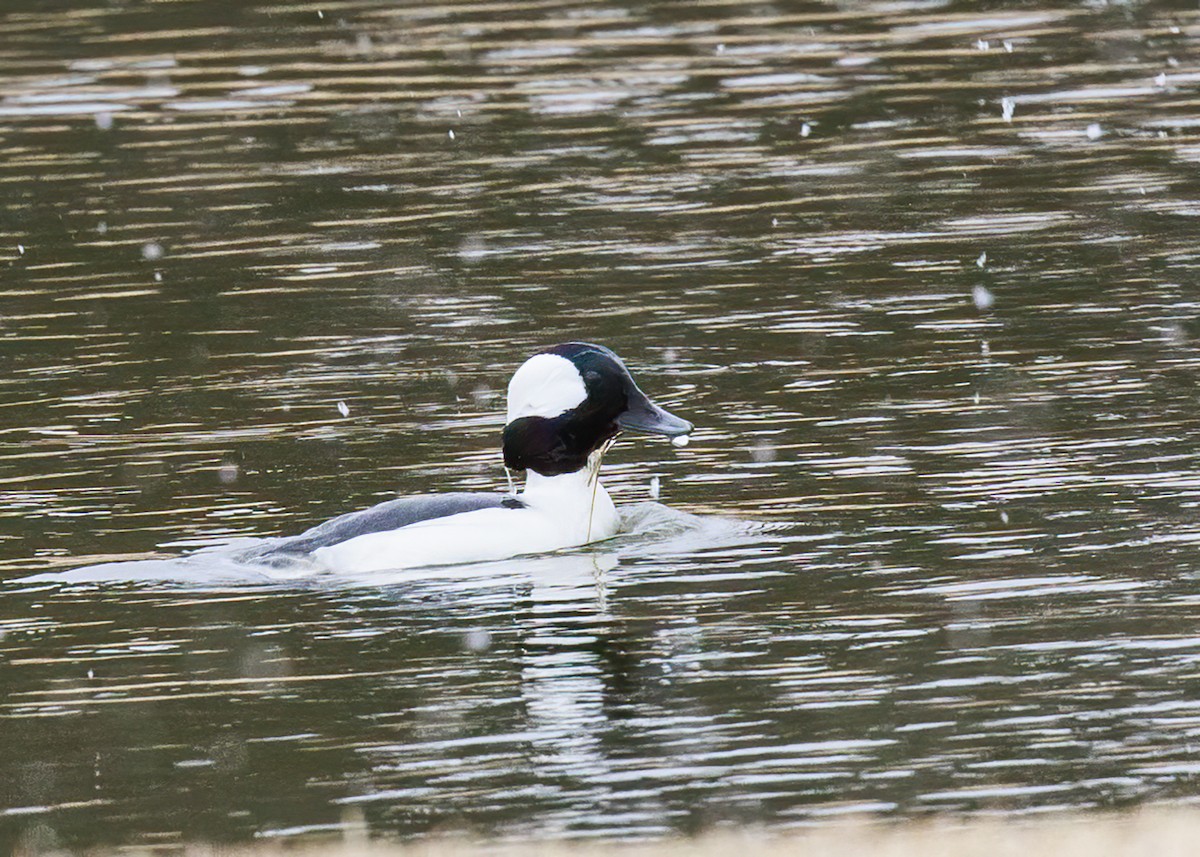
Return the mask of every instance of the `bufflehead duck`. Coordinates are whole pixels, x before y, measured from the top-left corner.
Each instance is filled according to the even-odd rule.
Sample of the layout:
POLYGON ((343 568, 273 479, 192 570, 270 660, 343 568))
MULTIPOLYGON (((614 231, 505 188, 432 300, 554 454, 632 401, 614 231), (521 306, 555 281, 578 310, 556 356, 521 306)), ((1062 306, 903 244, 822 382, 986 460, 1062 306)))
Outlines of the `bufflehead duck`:
POLYGON ((503 431, 503 455, 506 468, 527 473, 524 488, 519 494, 458 493, 404 497, 332 519, 297 536, 275 540, 245 558, 259 562, 305 558, 330 571, 351 573, 486 561, 568 548, 612 537, 618 530, 618 513, 598 477, 602 457, 622 430, 669 436, 680 446, 694 426, 654 404, 637 386, 622 360, 608 348, 590 343, 573 342, 557 345, 532 356, 517 369, 508 386, 506 424, 503 431))

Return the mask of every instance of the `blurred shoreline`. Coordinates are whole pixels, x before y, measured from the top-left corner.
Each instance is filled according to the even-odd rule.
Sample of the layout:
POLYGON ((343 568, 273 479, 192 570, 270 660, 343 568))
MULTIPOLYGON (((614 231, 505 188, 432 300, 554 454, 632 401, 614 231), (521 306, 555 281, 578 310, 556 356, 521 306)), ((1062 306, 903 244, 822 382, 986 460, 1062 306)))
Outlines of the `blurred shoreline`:
POLYGON ((220 857, 286 854, 308 857, 522 857, 558 857, 562 855, 595 855, 601 857, 667 857, 733 855, 740 857, 802 854, 811 857, 872 854, 876 857, 939 857, 943 855, 972 855, 976 857, 1029 857, 1046 854, 1056 857, 1123 855, 1194 855, 1200 846, 1200 812, 1190 809, 1154 808, 1123 813, 1055 814, 1034 817, 978 818, 935 817, 921 820, 891 821, 855 819, 818 827, 769 832, 752 828, 714 831, 694 837, 635 843, 564 840, 502 842, 436 837, 408 843, 392 843, 350 838, 327 842, 280 839, 235 845, 201 843, 98 849, 87 853, 95 855, 146 855, 177 854, 220 857))

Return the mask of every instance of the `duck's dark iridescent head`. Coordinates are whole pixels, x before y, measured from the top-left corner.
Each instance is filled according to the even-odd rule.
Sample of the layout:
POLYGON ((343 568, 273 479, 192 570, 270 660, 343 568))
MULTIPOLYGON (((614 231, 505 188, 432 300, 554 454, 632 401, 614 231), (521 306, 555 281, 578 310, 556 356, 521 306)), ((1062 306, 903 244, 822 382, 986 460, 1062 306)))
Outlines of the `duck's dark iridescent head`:
POLYGON ((554 346, 531 357, 517 371, 509 383, 507 421, 502 439, 505 465, 514 470, 532 470, 547 477, 578 471, 586 465, 590 455, 623 430, 675 437, 691 433, 693 425, 653 404, 637 386, 621 359, 608 348, 590 343, 574 342, 554 346))

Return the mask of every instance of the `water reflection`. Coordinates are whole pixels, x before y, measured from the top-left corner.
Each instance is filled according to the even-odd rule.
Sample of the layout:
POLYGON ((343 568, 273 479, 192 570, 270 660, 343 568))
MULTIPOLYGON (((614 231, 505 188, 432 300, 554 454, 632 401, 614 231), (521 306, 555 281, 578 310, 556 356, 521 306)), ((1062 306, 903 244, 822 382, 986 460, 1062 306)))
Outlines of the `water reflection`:
POLYGON ((11 0, 0 14, 8 45, 0 60, 0 453, 8 466, 0 477, 0 841, 46 847, 344 830, 407 834, 450 827, 502 833, 657 833, 732 821, 793 825, 847 811, 1031 811, 1189 797, 1194 771, 1197 543, 1195 214, 1194 13, 1144 4, 985 11, 968 4, 562 6, 483 2, 466 6, 213 4, 79 5, 49 19, 39 3, 11 0), (352 581, 20 582, 106 561, 160 562, 217 542, 287 533, 398 493, 499 489, 498 404, 514 364, 537 345, 574 338, 605 342, 656 382, 655 397, 701 426, 690 447, 619 445, 605 482, 644 537, 518 569, 352 581), (722 531, 721 516, 771 524, 755 530, 722 531), (650 498, 697 519, 662 518, 650 498))

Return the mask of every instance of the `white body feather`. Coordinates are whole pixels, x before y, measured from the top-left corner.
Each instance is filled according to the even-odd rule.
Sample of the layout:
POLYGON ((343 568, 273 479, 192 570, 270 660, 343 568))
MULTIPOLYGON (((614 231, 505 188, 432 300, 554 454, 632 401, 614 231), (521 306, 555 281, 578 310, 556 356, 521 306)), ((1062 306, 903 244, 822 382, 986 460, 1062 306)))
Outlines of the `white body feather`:
POLYGON ((564 549, 612 537, 617 533, 619 520, 614 504, 598 479, 602 449, 591 455, 587 467, 577 472, 548 477, 529 471, 525 489, 519 496, 526 509, 489 508, 418 522, 398 529, 362 535, 337 544, 315 550, 312 555, 319 564, 334 572, 351 573, 477 562, 564 549))

